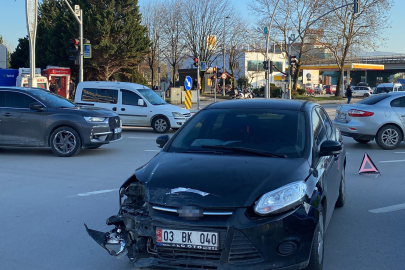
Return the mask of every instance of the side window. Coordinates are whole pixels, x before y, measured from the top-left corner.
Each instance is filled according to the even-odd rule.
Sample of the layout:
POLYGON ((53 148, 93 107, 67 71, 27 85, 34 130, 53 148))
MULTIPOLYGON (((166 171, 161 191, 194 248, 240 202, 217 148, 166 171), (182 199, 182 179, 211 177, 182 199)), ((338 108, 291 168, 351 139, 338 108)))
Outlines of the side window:
POLYGON ((0 91, 0 108, 3 107, 5 107, 5 101, 6 95, 6 91, 0 91))
POLYGON ((118 96, 118 90, 112 89, 108 89, 88 88, 83 88, 81 100, 83 101, 101 103, 117 104, 118 96))
POLYGON ((137 94, 133 92, 126 90, 121 90, 122 94, 122 105, 125 105, 138 106, 138 100, 142 98, 137 94))
POLYGON ((326 129, 327 136, 330 138, 332 137, 332 134, 333 130, 331 122, 328 116, 325 111, 321 108, 317 107, 316 110, 321 118, 324 125, 326 129))
POLYGON ((317 110, 313 110, 312 113, 312 123, 314 139, 314 145, 316 146, 320 145, 321 142, 327 139, 326 131, 324 126, 322 122, 324 122, 322 120, 316 111, 317 110))
POLYGON ((404 107, 402 101, 403 98, 399 98, 392 100, 390 103, 391 107, 404 107))
POLYGON ((5 91, 3 95, 4 95, 4 101, 2 102, 4 107, 13 108, 29 108, 30 103, 36 102, 36 100, 25 94, 15 92, 11 92, 5 91))

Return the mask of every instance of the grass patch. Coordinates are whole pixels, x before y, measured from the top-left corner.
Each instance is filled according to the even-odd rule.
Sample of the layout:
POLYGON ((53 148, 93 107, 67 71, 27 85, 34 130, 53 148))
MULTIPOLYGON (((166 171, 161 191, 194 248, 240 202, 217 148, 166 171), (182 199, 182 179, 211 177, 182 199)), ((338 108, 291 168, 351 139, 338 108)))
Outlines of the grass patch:
POLYGON ((315 101, 330 101, 343 100, 345 99, 340 96, 332 96, 326 97, 302 96, 295 96, 292 98, 299 100, 315 101))

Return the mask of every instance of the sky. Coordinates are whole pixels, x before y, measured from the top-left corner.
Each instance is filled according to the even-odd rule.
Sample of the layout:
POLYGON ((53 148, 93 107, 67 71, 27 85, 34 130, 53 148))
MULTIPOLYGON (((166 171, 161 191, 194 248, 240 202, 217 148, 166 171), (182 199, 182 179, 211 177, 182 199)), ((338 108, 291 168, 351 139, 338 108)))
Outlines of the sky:
MULTIPOLYGON (((6 42, 13 51, 18 44, 18 38, 21 38, 27 35, 25 11, 25 0, 0 0, 1 4, 0 15, 0 35, 2 35, 5 42, 6 42)), ((403 15, 405 10, 405 0, 395 0, 395 5, 390 12, 390 27, 386 32, 385 36, 387 40, 384 46, 377 48, 378 51, 401 53, 405 54, 405 37, 402 33, 405 23, 405 16, 403 15)), ((229 2, 233 3, 246 19, 254 21, 255 16, 249 10, 248 12, 247 3, 252 0, 228 0, 229 2)), ((149 0, 139 0, 139 5, 142 5, 149 0)))

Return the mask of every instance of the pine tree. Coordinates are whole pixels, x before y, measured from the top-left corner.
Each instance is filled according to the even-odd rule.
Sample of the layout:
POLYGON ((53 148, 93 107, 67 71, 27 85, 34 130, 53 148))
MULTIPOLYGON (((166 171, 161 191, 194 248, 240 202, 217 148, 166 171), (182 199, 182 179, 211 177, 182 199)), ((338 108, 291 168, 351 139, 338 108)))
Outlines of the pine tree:
POLYGON ((19 44, 18 44, 16 49, 10 56, 10 68, 16 69, 24 67, 29 67, 29 43, 28 36, 27 36, 23 38, 19 38, 19 44))

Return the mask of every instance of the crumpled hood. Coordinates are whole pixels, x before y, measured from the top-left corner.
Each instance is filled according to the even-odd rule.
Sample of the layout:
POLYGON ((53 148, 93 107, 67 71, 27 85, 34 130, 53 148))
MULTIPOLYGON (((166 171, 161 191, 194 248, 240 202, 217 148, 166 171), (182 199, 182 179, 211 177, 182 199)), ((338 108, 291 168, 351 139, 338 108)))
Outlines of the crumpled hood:
POLYGON ((144 167, 136 171, 136 178, 145 184, 145 200, 153 204, 176 207, 191 205, 198 205, 202 207, 247 207, 252 205, 257 198, 263 194, 276 189, 289 183, 304 180, 309 175, 310 167, 306 159, 289 159, 249 156, 240 156, 176 153, 161 152, 156 156, 144 167), (190 189, 186 192, 177 192, 179 188, 190 189))

